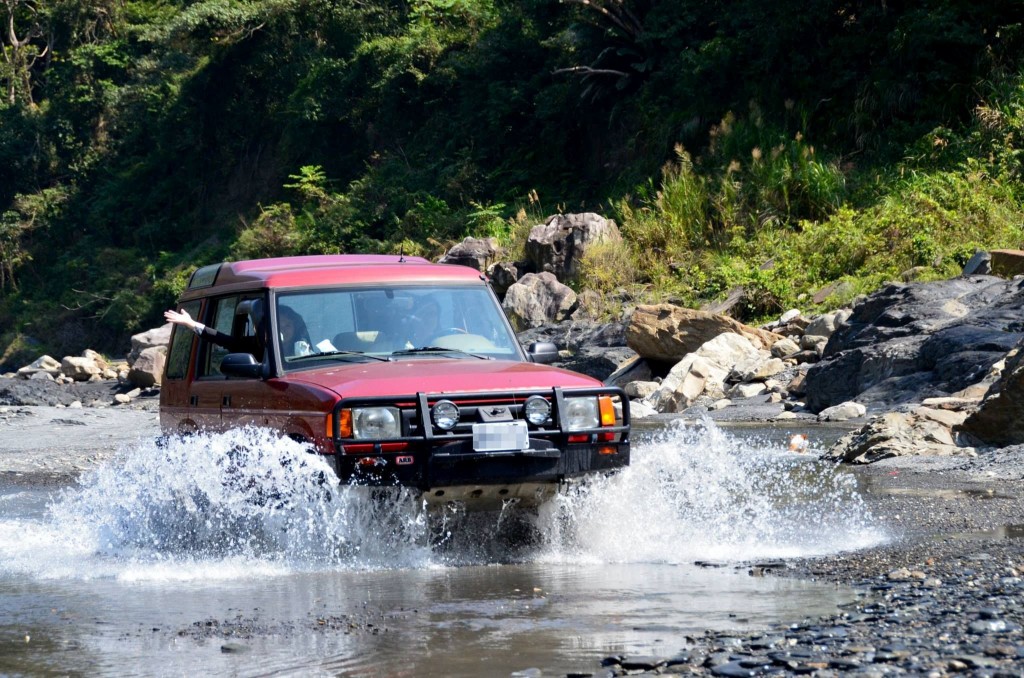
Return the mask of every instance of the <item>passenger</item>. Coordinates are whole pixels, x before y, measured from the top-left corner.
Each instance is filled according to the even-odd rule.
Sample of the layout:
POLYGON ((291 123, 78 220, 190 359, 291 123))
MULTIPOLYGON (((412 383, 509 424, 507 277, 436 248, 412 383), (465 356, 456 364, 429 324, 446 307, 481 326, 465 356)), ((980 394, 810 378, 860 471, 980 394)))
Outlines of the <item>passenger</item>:
POLYGON ((167 322, 185 327, 191 330, 196 334, 231 352, 248 352, 251 348, 251 342, 245 337, 235 337, 203 324, 193 319, 185 309, 179 311, 169 310, 165 311, 164 317, 167 322))
POLYGON ((303 319, 295 310, 287 306, 278 305, 278 324, 282 355, 291 356, 309 355, 313 352, 307 328, 303 319))

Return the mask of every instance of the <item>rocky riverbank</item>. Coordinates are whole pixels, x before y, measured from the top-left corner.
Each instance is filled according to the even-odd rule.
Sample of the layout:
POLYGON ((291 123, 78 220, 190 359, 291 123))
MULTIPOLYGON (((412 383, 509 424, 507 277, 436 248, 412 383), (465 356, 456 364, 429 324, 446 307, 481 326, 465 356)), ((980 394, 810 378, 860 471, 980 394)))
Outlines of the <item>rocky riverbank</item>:
POLYGON ((856 469, 869 509, 893 534, 892 542, 877 548, 814 559, 742 564, 751 576, 789 576, 830 581, 856 588, 859 600, 836 614, 820 618, 785 620, 775 626, 749 633, 714 632, 678 639, 680 653, 668 662, 637 656, 605 657, 606 669, 589 675, 682 674, 728 676, 795 675, 835 676, 839 675, 1024 676, 1024 447, 1014 447, 974 459, 921 457, 888 460, 856 469))

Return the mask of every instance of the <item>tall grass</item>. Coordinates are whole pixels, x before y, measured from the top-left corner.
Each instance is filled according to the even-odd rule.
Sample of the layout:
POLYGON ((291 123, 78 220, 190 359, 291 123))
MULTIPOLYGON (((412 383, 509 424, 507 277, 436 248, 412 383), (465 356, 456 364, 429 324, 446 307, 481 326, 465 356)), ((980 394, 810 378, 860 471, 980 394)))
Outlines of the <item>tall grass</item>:
POLYGON ((794 306, 814 310, 813 295, 828 285, 842 281, 841 292, 823 302, 825 306, 848 302, 854 294, 871 291, 886 280, 939 278, 957 274, 976 249, 1024 247, 1024 189, 1020 181, 1024 151, 1024 86, 999 91, 1013 100, 997 99, 977 111, 974 123, 958 133, 939 129, 921 139, 904 163, 883 174, 859 176, 851 165, 843 172, 838 158, 821 157, 804 136, 765 128, 755 108, 747 120, 728 115, 711 131, 709 148, 699 157, 677 147, 675 161, 664 168, 659 186, 642 186, 634 196, 614 204, 627 246, 646 274, 638 277, 652 298, 670 293, 695 306, 715 299, 736 286, 745 287, 747 301, 739 313, 749 320, 765 319, 779 310, 794 306), (848 188, 848 183, 861 187, 855 195, 848 188))

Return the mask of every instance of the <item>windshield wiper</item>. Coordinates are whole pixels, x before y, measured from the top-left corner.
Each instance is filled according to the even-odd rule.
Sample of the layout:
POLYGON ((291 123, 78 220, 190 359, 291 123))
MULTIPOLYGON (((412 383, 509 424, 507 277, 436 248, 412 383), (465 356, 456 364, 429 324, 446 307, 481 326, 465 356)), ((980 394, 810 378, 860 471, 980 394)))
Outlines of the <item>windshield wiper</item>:
POLYGON ((433 346, 420 347, 393 351, 390 355, 395 356, 410 355, 426 353, 454 353, 483 360, 491 360, 492 358, 488 356, 472 353, 458 349, 433 346))
POLYGON ((377 356, 358 351, 338 350, 330 351, 309 354, 285 359, 290 363, 303 361, 327 357, 354 357, 365 358, 378 361, 389 361, 386 357, 377 356))

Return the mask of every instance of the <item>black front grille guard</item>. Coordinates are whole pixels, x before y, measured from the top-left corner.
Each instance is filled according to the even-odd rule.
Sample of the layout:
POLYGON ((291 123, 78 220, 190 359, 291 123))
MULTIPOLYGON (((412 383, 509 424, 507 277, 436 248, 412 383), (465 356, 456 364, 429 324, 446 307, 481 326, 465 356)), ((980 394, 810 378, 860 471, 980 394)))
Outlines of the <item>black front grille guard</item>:
POLYGON ((430 416, 431 405, 442 400, 453 401, 458 407, 473 410, 480 406, 491 405, 509 406, 515 420, 527 421, 521 411, 527 398, 537 395, 547 398, 552 404, 551 421, 543 426, 536 426, 528 422, 528 435, 532 438, 541 438, 568 445, 568 436, 589 435, 589 443, 598 444, 597 434, 608 433, 621 434, 618 439, 604 444, 628 444, 630 427, 629 400, 620 387, 570 388, 555 387, 549 390, 532 390, 521 392, 507 392, 419 393, 409 395, 347 398, 340 400, 334 407, 332 421, 332 436, 337 452, 343 452, 342 445, 349 444, 374 445, 374 450, 363 454, 380 454, 382 443, 447 443, 472 439, 471 425, 478 421, 461 421, 454 432, 435 433, 430 416), (340 425, 340 410, 369 406, 391 406, 400 409, 402 437, 381 439, 355 438, 341 438, 340 425), (618 396, 622 411, 622 425, 600 427, 569 431, 565 403, 566 397, 591 396, 618 396), (414 430, 415 434, 403 435, 414 430))

